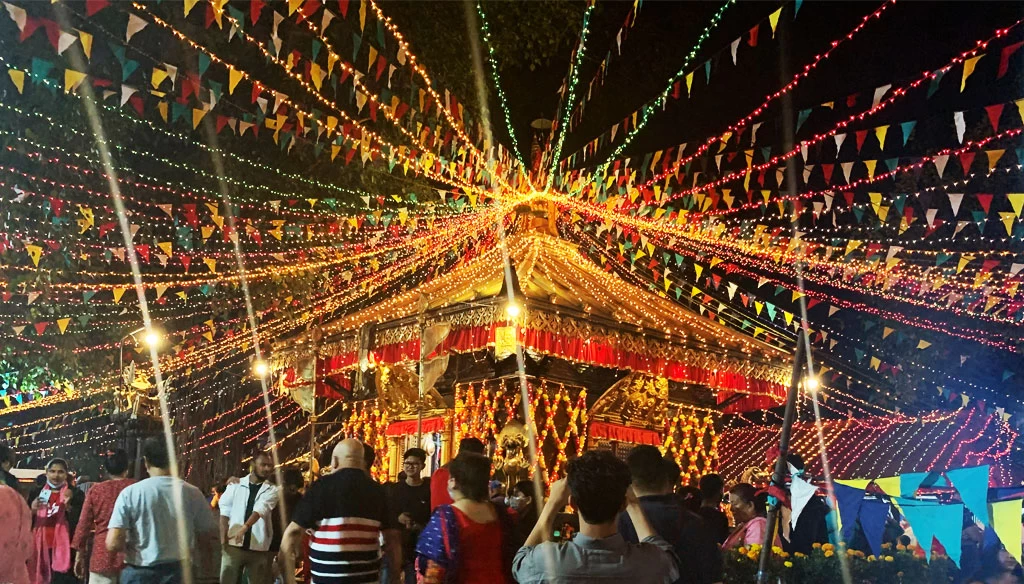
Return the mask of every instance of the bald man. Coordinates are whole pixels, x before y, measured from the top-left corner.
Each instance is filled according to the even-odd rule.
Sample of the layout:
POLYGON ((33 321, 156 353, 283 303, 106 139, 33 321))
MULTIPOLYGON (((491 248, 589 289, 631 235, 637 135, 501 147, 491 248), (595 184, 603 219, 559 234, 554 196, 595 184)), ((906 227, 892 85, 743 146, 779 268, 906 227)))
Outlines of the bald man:
POLYGON ((319 479, 311 485, 295 510, 291 522, 284 533, 281 544, 281 552, 293 561, 299 551, 303 531, 313 530, 309 543, 309 554, 312 583, 347 584, 379 581, 381 564, 386 559, 392 568, 388 573, 397 574, 399 533, 389 520, 384 489, 367 475, 364 469, 364 446, 359 440, 347 439, 337 444, 332 453, 331 467, 332 473, 319 479), (382 549, 380 541, 382 532, 387 543, 382 549))

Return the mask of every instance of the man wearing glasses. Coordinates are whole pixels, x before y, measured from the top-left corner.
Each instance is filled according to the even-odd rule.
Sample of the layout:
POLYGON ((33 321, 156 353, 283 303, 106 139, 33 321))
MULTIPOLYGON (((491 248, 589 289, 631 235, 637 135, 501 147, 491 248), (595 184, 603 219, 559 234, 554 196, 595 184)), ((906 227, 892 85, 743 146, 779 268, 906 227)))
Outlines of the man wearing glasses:
POLYGON ((389 509, 395 518, 395 524, 401 526, 402 538, 402 569, 404 576, 404 582, 411 584, 416 582, 414 564, 416 543, 420 532, 430 519, 430 481, 422 478, 421 474, 425 467, 427 453, 421 448, 410 448, 404 453, 403 462, 404 480, 389 485, 389 509))

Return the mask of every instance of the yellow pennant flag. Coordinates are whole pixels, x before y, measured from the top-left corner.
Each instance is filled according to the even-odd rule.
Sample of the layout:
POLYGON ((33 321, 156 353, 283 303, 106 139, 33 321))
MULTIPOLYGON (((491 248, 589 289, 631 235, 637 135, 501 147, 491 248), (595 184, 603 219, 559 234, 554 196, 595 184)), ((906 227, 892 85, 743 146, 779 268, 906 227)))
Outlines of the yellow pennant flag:
POLYGON ((56 320, 61 334, 65 333, 71 320, 70 318, 63 318, 56 320))
POLYGON ((1018 109, 1018 113, 1024 123, 1024 99, 1019 99, 1014 102, 1018 109))
POLYGON ((878 478, 873 481, 883 492, 891 497, 895 497, 900 496, 900 476, 892 476, 894 477, 878 478))
POLYGON ((157 244, 158 248, 162 250, 167 256, 173 256, 172 251, 173 249, 172 242, 159 242, 157 244))
POLYGON ((781 7, 769 15, 769 20, 772 31, 773 38, 774 38, 779 19, 782 11, 782 7, 781 7))
POLYGON ((361 0, 360 3, 359 17, 360 19, 360 29, 361 31, 365 29, 367 12, 367 0, 361 0))
POLYGON ((873 180, 874 178, 876 166, 878 161, 876 160, 865 160, 864 162, 868 172, 869 180, 873 180))
POLYGON ((1010 554, 1020 563, 1022 556, 1021 520, 1022 504, 1022 499, 991 503, 989 506, 993 529, 1000 540, 1010 554))
POLYGON ((128 288, 126 287, 117 287, 112 290, 114 302, 119 303, 122 297, 128 288))
POLYGON ((157 285, 156 287, 156 291, 157 295, 156 298, 159 299, 162 297, 168 288, 168 286, 166 285, 157 285))
POLYGON ((165 124, 168 120, 168 103, 164 101, 160 101, 157 106, 158 111, 165 122, 165 124))
POLYGON ((240 71, 232 67, 229 67, 229 94, 232 94, 243 77, 243 73, 240 71))
POLYGON ((685 79, 687 88, 688 96, 689 97, 690 95, 693 79, 694 72, 690 72, 690 73, 686 75, 685 79))
POLYGON ((216 259, 210 258, 204 258, 203 261, 208 267, 212 273, 216 273, 216 259))
POLYGON ((28 254, 33 262, 34 266, 38 267, 41 256, 43 249, 41 246, 33 245, 26 245, 25 249, 28 254))
POLYGON ((77 89, 80 84, 85 80, 86 74, 84 73, 67 69, 65 72, 65 93, 69 93, 73 90, 77 89))
POLYGON ((963 92, 966 82, 968 78, 974 71, 977 63, 983 55, 979 55, 965 61, 964 65, 960 91, 963 92))
POLYGON ((875 134, 878 140, 881 149, 884 149, 885 140, 889 127, 887 124, 886 126, 876 127, 875 130, 875 134))
POLYGON ((185 291, 180 291, 175 293, 179 298, 183 300, 187 300, 187 295, 185 291))
POLYGON ((870 364, 871 368, 877 371, 879 369, 881 362, 879 358, 875 357, 871 357, 870 360, 870 364))
POLYGON ((924 340, 920 340, 917 346, 917 349, 921 349, 922 350, 927 348, 932 345, 931 344, 931 343, 924 340))
POLYGON ((25 75, 24 71, 13 69, 9 69, 8 74, 12 81, 12 82, 18 90, 19 94, 23 93, 25 75))
POLYGON ((163 81, 168 78, 169 74, 164 70, 159 68, 155 68, 152 70, 151 83, 154 89, 158 88, 163 81))
POLYGON ((842 485, 862 490, 865 490, 870 482, 873 480, 869 479, 838 479, 834 481, 834 482, 842 485))
POLYGON ((989 171, 993 170, 996 165, 1005 152, 1004 148, 997 150, 992 150, 984 151, 987 157, 988 163, 988 169, 989 171))
POLYGON ((184 0, 184 16, 188 16, 190 12, 198 2, 198 0, 184 0))
POLYGON ((87 58, 87 59, 91 59, 91 55, 93 36, 90 34, 76 29, 82 46, 83 52, 87 58))
POLYGON ((1006 229, 1008 236, 1012 235, 1012 229, 1013 225, 1016 215, 1012 212, 999 212, 1000 219, 1006 229))
POLYGON ((207 110, 195 108, 193 108, 193 114, 192 118, 193 124, 193 128, 196 129, 203 118, 207 114, 207 110))
POLYGON ((1019 218, 1021 215, 1023 209, 1024 211, 1024 193, 1008 193, 1007 196, 1010 202, 1015 214, 1019 218))
POLYGON ((288 14, 289 16, 293 15, 298 8, 303 4, 303 0, 288 0, 288 14))

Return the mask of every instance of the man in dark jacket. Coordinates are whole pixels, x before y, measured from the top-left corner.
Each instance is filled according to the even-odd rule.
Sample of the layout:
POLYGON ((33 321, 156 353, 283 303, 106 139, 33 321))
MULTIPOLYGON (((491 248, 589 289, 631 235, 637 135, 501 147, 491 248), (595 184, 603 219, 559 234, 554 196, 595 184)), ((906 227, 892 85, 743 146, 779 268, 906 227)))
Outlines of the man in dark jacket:
MULTIPOLYGON (((647 518, 656 533, 672 544, 679 559, 680 577, 675 584, 711 584, 722 580, 723 567, 720 549, 699 515, 683 507, 673 491, 670 479, 674 462, 663 458, 657 447, 642 445, 633 449, 626 460, 632 476, 632 487, 647 518)), ((637 537, 632 524, 626 513, 619 516, 619 530, 626 542, 637 542, 637 537)))

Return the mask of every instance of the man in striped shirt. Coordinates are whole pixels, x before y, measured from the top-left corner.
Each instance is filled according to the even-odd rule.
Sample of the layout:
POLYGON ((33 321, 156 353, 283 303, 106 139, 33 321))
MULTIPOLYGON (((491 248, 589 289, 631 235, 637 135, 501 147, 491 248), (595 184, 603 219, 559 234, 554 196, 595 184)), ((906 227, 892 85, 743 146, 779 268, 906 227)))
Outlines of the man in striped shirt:
POLYGON ((379 582, 382 561, 388 561, 393 570, 389 573, 398 574, 397 555, 400 534, 390 522, 384 489, 364 472, 364 451, 362 443, 354 439, 345 439, 337 445, 332 454, 332 473, 319 479, 311 485, 295 510, 290 523, 283 536, 281 546, 282 552, 294 558, 298 552, 303 531, 312 531, 309 541, 312 584, 346 584, 379 582), (382 548, 380 541, 383 532, 386 545, 382 548))

